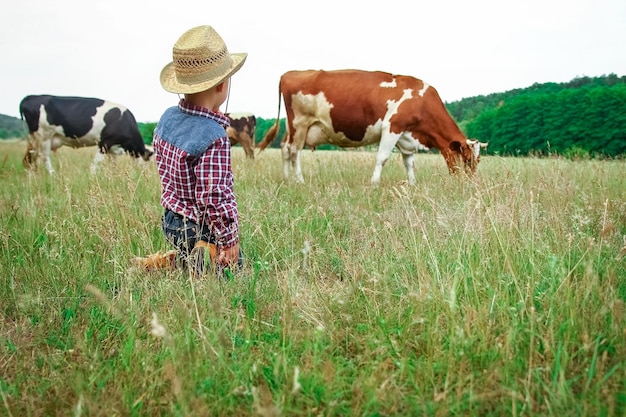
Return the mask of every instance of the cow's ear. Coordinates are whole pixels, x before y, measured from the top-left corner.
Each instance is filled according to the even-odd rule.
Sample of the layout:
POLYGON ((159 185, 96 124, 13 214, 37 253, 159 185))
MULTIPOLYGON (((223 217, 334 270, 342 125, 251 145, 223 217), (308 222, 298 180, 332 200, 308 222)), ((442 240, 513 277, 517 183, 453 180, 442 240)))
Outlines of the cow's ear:
POLYGON ((460 142, 458 141, 452 141, 450 144, 450 149, 453 151, 461 153, 462 146, 460 142))

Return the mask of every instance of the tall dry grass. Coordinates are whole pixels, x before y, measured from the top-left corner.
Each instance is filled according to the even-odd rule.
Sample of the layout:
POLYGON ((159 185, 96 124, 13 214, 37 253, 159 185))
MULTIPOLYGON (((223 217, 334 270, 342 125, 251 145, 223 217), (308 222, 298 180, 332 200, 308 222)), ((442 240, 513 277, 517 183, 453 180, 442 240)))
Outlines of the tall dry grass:
POLYGON ((485 155, 475 178, 449 176, 442 156, 421 154, 416 159, 417 186, 410 187, 397 154, 386 164, 379 188, 369 186, 375 154, 367 152, 306 152, 303 156, 305 184, 283 182, 279 152, 269 150, 250 161, 235 147, 233 163, 241 218, 241 243, 247 265, 231 280, 191 280, 184 270, 146 274, 128 267, 131 257, 169 249, 160 231, 159 186, 154 164, 136 164, 126 157, 106 162, 95 177, 88 174, 94 150, 61 149, 54 159, 58 174, 26 173, 21 166, 22 144, 0 144, 0 266, 4 278, 0 287, 0 391, 4 415, 286 415, 624 415, 626 411, 626 198, 626 164, 622 161, 499 158, 485 155))

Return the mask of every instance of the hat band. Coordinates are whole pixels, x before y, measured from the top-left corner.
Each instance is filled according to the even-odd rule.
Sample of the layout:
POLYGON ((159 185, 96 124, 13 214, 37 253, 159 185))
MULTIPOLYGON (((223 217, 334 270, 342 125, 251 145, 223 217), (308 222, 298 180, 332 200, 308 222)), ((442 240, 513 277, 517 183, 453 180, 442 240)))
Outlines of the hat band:
POLYGON ((197 65, 190 67, 188 64, 184 66, 179 65, 178 62, 174 62, 175 73, 177 81, 184 84, 194 84, 213 79, 227 74, 232 64, 232 59, 228 54, 226 57, 219 62, 218 65, 213 64, 211 65, 203 65, 197 62, 197 65))

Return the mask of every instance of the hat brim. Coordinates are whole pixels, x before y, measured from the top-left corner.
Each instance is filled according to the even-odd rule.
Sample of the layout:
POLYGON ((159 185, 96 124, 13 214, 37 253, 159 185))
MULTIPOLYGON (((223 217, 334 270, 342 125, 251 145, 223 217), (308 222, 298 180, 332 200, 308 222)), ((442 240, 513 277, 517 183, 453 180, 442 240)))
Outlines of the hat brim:
POLYGON ((179 94, 190 94, 205 91, 217 85, 234 74, 241 68, 247 57, 247 53, 231 53, 232 64, 229 69, 223 75, 197 83, 191 84, 181 83, 177 80, 173 62, 168 63, 162 70, 160 76, 160 81, 163 88, 169 92, 179 94))

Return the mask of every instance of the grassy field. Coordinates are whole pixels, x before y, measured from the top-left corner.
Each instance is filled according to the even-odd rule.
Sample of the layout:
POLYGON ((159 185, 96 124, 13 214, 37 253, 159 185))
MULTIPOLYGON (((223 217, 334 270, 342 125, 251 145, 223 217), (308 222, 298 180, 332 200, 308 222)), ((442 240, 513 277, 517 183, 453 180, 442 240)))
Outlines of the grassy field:
POLYGON ((131 258, 169 249, 160 231, 159 185, 154 163, 138 164, 126 157, 104 163, 94 177, 88 173, 95 148, 82 150, 62 149, 53 157, 57 173, 53 178, 43 168, 31 175, 20 166, 25 144, 0 142, 0 301, 0 416, 439 416, 626 416, 626 161, 609 161, 484 157, 474 178, 449 175, 442 156, 421 154, 416 158, 417 186, 409 186, 398 154, 386 164, 379 188, 369 186, 375 155, 367 152, 306 152, 303 156, 304 184, 283 181, 279 151, 269 150, 247 162, 241 148, 234 148, 233 165, 241 217, 241 243, 247 265, 230 280, 191 280, 184 271, 143 273, 130 267, 131 258))

